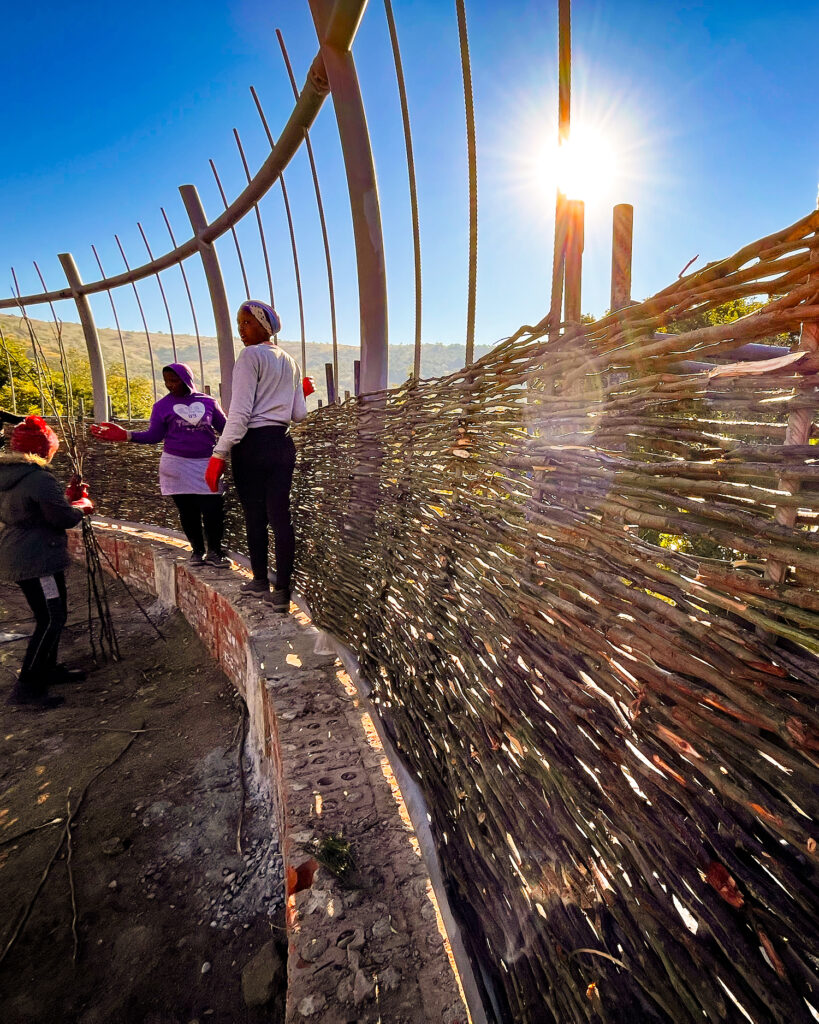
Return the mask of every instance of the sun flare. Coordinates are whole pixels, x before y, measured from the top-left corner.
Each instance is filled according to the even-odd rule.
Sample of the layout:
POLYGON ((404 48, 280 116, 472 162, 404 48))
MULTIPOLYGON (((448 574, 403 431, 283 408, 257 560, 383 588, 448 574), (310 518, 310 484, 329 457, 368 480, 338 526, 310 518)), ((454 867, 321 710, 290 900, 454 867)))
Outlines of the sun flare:
POLYGON ((543 146, 539 161, 541 169, 540 179, 549 195, 553 195, 558 187, 570 199, 579 199, 591 204, 609 199, 616 188, 620 170, 617 148, 612 140, 603 131, 581 125, 573 126, 570 139, 559 146, 556 141, 543 146))

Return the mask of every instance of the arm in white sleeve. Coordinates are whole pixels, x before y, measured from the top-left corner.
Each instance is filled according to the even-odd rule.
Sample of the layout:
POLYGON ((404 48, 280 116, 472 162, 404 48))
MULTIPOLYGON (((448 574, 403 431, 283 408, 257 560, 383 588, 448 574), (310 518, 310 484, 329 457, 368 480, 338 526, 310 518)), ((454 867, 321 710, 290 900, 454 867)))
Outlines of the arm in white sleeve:
POLYGON ((298 369, 296 375, 297 379, 292 410, 291 419, 295 422, 299 422, 305 419, 307 415, 307 410, 300 371, 299 373, 298 369))
POLYGON ((231 448, 245 436, 253 409, 259 377, 258 359, 252 348, 246 348, 239 356, 234 367, 230 408, 222 434, 213 451, 214 456, 225 459, 231 448))

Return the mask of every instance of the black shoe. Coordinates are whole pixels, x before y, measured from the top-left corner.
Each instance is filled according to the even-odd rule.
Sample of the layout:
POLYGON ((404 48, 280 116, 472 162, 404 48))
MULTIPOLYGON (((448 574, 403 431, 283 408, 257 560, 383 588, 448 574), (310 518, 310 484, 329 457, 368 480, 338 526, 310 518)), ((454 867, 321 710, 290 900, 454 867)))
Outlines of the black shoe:
POLYGON ((71 669, 64 665, 57 664, 51 680, 52 685, 79 683, 87 680, 87 671, 80 669, 71 669))
POLYGON ((189 558, 189 564, 192 566, 200 566, 204 564, 205 560, 204 553, 194 551, 189 558))
POLYGON ((240 588, 240 592, 247 594, 267 594, 269 591, 269 583, 265 580, 259 580, 253 579, 242 584, 240 588))
POLYGON ((230 564, 228 559, 220 552, 208 551, 204 559, 204 563, 209 566, 219 568, 227 568, 230 564))
POLYGON ((7 705, 27 707, 38 710, 45 710, 57 707, 64 703, 64 697, 57 695, 49 695, 47 691, 39 692, 28 691, 18 683, 14 688, 7 701, 7 705))
POLYGON ((289 611, 291 596, 291 592, 289 588, 276 588, 271 592, 263 596, 263 599, 272 606, 273 610, 280 613, 286 613, 289 611))

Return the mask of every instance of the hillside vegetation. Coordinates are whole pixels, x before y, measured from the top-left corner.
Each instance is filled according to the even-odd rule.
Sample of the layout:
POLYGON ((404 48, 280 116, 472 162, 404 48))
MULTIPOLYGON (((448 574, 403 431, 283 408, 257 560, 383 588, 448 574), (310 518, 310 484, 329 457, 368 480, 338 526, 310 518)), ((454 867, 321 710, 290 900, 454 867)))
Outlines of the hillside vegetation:
MULTIPOLYGON (((151 378, 151 366, 145 332, 122 331, 122 345, 116 329, 100 328, 99 333, 108 375, 122 375, 122 348, 124 344, 131 380, 151 378)), ((422 376, 428 378, 448 375, 464 365, 464 348, 458 345, 424 344, 422 348, 422 376)), ((332 344, 310 342, 306 344, 307 373, 315 378, 318 398, 325 398, 325 364, 332 361, 332 344)), ((413 348, 401 345, 389 347, 389 383, 391 387, 401 384, 409 376, 413 362, 413 348)), ((220 376, 217 346, 215 337, 201 337, 205 381, 216 395, 220 376)), ((61 327, 63 343, 71 356, 72 366, 86 361, 84 337, 79 323, 63 322, 61 327)), ((339 345, 340 393, 354 390, 354 360, 359 358, 359 348, 339 345)), ((49 322, 31 319, 31 323, 41 346, 55 369, 59 366, 54 324, 49 322)), ((174 360, 170 334, 152 330, 151 335, 156 376, 161 381, 161 367, 174 360)), ((7 339, 13 339, 31 356, 31 348, 26 326, 20 317, 0 314, 0 325, 7 339)), ((195 335, 175 335, 177 360, 191 365, 199 384, 199 359, 195 335)), ((300 342, 280 339, 280 345, 301 363, 300 342)), ((490 346, 476 346, 476 358, 488 351, 490 346)), ((240 351, 240 344, 236 338, 234 344, 236 351, 240 351)), ((0 365, 6 360, 0 352, 0 365)))

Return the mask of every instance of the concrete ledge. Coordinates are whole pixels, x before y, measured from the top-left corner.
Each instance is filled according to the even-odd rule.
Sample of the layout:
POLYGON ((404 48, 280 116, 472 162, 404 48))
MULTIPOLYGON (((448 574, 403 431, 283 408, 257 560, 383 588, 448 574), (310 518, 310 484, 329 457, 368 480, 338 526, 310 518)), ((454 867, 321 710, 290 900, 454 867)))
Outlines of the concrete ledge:
MULTIPOLYGON (((125 581, 180 609, 246 701, 249 717, 247 748, 260 781, 275 805, 281 834, 287 894, 288 968, 287 1021, 347 1024, 438 1022, 464 1024, 470 1019, 431 882, 397 782, 376 729, 350 677, 303 611, 279 616, 257 599, 240 595, 239 587, 248 574, 236 565, 232 571, 189 568, 186 551, 177 539, 112 524, 95 526, 102 552, 125 581), (341 833, 350 844, 357 864, 351 880, 340 880, 317 862, 315 845, 331 833, 341 833)), ((83 558, 81 535, 69 531, 72 555, 83 558)))

